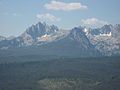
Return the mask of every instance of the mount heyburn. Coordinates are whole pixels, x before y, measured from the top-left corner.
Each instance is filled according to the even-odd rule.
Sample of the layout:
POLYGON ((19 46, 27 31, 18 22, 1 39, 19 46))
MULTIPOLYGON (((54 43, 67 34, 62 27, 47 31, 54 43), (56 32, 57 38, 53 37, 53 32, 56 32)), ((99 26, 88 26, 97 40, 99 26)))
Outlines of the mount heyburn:
POLYGON ((3 36, 0 36, 0 51, 2 51, 11 49, 15 49, 30 48, 28 49, 34 48, 38 48, 40 49, 35 49, 39 51, 39 52, 53 54, 69 55, 85 57, 88 56, 99 56, 103 55, 105 56, 120 55, 120 24, 112 25, 104 25, 103 27, 99 28, 94 28, 96 29, 85 27, 80 27, 82 26, 76 27, 70 30, 66 30, 60 29, 56 26, 54 25, 50 25, 52 26, 40 22, 34 25, 33 25, 26 29, 27 30, 20 35, 21 36, 15 37, 9 37, 7 38, 3 36))

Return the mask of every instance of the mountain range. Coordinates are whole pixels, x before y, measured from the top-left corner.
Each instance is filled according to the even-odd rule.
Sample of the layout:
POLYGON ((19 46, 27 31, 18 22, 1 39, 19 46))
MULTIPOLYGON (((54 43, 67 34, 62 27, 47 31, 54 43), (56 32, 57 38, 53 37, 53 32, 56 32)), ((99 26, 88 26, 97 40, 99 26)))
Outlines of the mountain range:
POLYGON ((69 30, 59 29, 57 26, 53 25, 48 25, 45 23, 38 22, 38 23, 27 28, 26 31, 17 37, 9 37, 7 38, 3 36, 0 36, 0 51, 2 51, 12 49, 21 49, 26 48, 31 49, 38 48, 36 49, 35 49, 33 53, 37 51, 35 51, 35 50, 39 50, 37 52, 41 53, 45 53, 43 52, 55 55, 61 54, 59 55, 77 56, 83 57, 92 56, 107 56, 120 55, 120 24, 112 25, 104 25, 103 27, 99 28, 91 28, 79 26, 80 27, 74 27, 73 29, 69 30))

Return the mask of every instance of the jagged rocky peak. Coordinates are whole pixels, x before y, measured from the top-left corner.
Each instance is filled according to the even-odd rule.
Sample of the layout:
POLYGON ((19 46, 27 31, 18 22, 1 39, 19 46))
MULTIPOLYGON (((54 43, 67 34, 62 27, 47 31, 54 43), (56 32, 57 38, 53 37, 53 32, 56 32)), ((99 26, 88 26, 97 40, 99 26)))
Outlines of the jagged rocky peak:
POLYGON ((86 32, 87 34, 89 31, 89 29, 85 27, 76 27, 71 30, 71 34, 74 38, 78 37, 82 37, 87 38, 86 32))
POLYGON ((119 32, 120 32, 120 24, 116 24, 115 26, 114 24, 114 29, 119 32))
POLYGON ((103 26, 102 25, 101 29, 110 29, 114 26, 111 24, 107 24, 103 26))
POLYGON ((37 24, 33 25, 27 29, 25 33, 30 34, 28 35, 32 36, 33 40, 34 39, 43 35, 48 34, 48 35, 55 32, 59 30, 57 26, 53 25, 50 26, 45 23, 38 22, 37 24))
POLYGON ((112 30, 110 31, 115 30, 119 30, 120 32, 120 24, 114 24, 116 25, 108 24, 110 25, 105 25, 99 29, 106 31, 104 30, 109 31, 112 30))
MULTIPOLYGON (((113 27, 112 31, 113 37, 118 38, 120 39, 120 24, 115 24, 117 25, 113 25, 113 27)), ((120 40, 119 39, 119 41, 120 41, 120 40)))
MULTIPOLYGON (((108 55, 109 56, 118 53, 120 54, 120 24, 113 25, 109 24, 110 25, 104 25, 103 27, 99 28, 95 28, 84 27, 82 26, 76 27, 70 30, 60 30, 57 26, 53 25, 49 25, 45 23, 38 22, 37 24, 33 25, 26 29, 26 31, 19 36, 17 37, 11 37, 7 38, 2 36, 0 36, 0 49, 13 48, 18 47, 22 48, 21 47, 45 45, 55 44, 54 46, 58 48, 59 48, 59 45, 66 46, 65 48, 69 48, 69 49, 74 47, 80 49, 77 51, 82 50, 89 50, 91 53, 92 51, 90 50, 96 51, 96 50, 100 52, 104 55, 108 55)), ((77 50, 76 48, 75 50, 77 50)))
POLYGON ((90 28, 86 30, 90 33, 88 34, 90 34, 94 36, 104 35, 103 36, 106 34, 107 36, 107 34, 111 34, 111 33, 113 29, 113 25, 109 24, 110 25, 105 25, 99 28, 90 28))
POLYGON ((111 32, 113 33, 118 32, 120 32, 120 24, 116 24, 114 25, 108 24, 110 25, 105 25, 102 27, 97 30, 99 30, 101 34, 107 34, 111 32))
POLYGON ((85 33, 82 31, 83 29, 84 28, 76 27, 71 30, 71 35, 73 35, 73 37, 79 36, 83 36, 85 33))
POLYGON ((89 40, 96 48, 97 49, 102 53, 103 53, 103 55, 111 56, 109 55, 111 55, 120 53, 120 25, 118 24, 114 25, 108 24, 110 25, 104 25, 103 27, 94 29, 91 29, 91 31, 88 36, 87 36, 89 40))
POLYGON ((104 26, 100 28, 100 34, 110 34, 108 33, 112 32, 113 28, 113 25, 109 24, 110 25, 104 25, 104 26))
POLYGON ((55 33, 60 30, 58 28, 58 27, 54 25, 49 25, 44 22, 43 23, 39 22, 37 24, 33 25, 26 29, 26 31, 20 35, 18 39, 21 39, 18 41, 22 41, 22 45, 25 46, 23 45, 28 46, 33 45, 39 43, 41 43, 43 40, 46 41, 50 38, 51 34, 55 33))
POLYGON ((70 33, 70 35, 71 39, 77 42, 78 44, 79 42, 79 45, 86 48, 87 49, 92 47, 92 45, 86 35, 84 31, 82 30, 85 28, 76 27, 72 29, 70 33))
POLYGON ((118 27, 120 28, 120 24, 116 24, 113 26, 118 27))

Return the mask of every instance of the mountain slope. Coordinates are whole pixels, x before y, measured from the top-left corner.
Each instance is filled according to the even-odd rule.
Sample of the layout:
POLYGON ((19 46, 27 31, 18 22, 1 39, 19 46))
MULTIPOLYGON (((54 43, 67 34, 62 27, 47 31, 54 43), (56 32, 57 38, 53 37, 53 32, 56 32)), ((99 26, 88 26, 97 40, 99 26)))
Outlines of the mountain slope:
POLYGON ((120 25, 118 24, 114 25, 106 25, 100 28, 94 29, 87 28, 86 31, 87 29, 87 36, 90 41, 96 48, 97 49, 104 55, 105 55, 109 56, 118 54, 119 56, 120 52, 120 25))
POLYGON ((32 51, 36 52, 35 51, 40 53, 44 52, 46 54, 53 54, 60 55, 58 54, 72 56, 83 56, 81 57, 88 56, 101 56, 101 54, 104 56, 120 55, 120 24, 112 25, 104 25, 103 27, 94 29, 83 27, 76 27, 70 30, 66 30, 60 29, 56 26, 54 25, 50 25, 50 26, 45 23, 42 23, 40 22, 34 25, 33 25, 26 29, 27 30, 20 35, 21 36, 16 37, 12 37, 6 38, 2 36, 0 36, 0 49, 7 49, 24 48, 35 49, 35 50, 32 51), (37 51, 37 48, 39 50, 41 51, 37 51))
POLYGON ((33 25, 27 29, 26 30, 26 31, 19 36, 15 38, 9 39, 10 38, 4 39, 0 42, 0 48, 4 48, 2 47, 7 48, 15 48, 18 47, 16 48, 21 47, 30 46, 37 42, 38 44, 39 40, 39 37, 41 37, 45 35, 49 35, 54 33, 58 31, 59 29, 55 26, 54 25, 48 26, 47 24, 39 22, 40 23, 38 23, 35 25, 33 25))
POLYGON ((73 28, 67 36, 61 39, 48 43, 44 45, 39 46, 39 48, 40 48, 44 49, 43 53, 45 50, 47 54, 48 52, 52 54, 67 56, 78 57, 86 57, 90 56, 88 57, 92 56, 90 57, 100 56, 99 50, 98 52, 94 47, 89 41, 87 37, 86 38, 85 34, 81 29, 77 28, 73 28))

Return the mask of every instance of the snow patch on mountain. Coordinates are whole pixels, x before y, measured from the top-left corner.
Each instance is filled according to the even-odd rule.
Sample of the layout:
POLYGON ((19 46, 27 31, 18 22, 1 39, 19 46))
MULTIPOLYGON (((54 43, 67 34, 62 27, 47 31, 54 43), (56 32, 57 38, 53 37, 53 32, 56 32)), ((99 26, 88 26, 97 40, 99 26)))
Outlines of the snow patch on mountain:
POLYGON ((119 25, 115 26, 117 25, 106 25, 100 28, 94 29, 88 29, 89 34, 87 36, 89 40, 95 47, 97 49, 102 53, 103 53, 103 55, 111 56, 112 55, 118 53, 119 55, 120 51, 120 39, 119 41, 120 37, 119 34, 120 34, 119 30, 120 31, 119 25))
POLYGON ((55 31, 54 33, 47 35, 49 34, 42 35, 42 36, 37 38, 37 42, 42 42, 40 41, 45 42, 50 42, 61 39, 68 35, 70 31, 68 30, 58 30, 60 31, 55 31))
POLYGON ((115 54, 119 54, 120 56, 120 24, 112 25, 104 25, 103 27, 99 28, 94 28, 96 29, 85 27, 76 27, 71 30, 67 30, 59 29, 57 26, 53 25, 47 25, 46 23, 42 23, 40 22, 38 23, 33 25, 26 29, 26 31, 19 36, 17 37, 11 37, 5 38, 7 37, 0 36, 0 49, 5 49, 22 47, 33 46, 38 46, 56 42, 58 46, 58 44, 60 44, 64 46, 68 46, 72 47, 72 45, 73 45, 77 47, 81 50, 83 49, 83 51, 86 50, 96 50, 100 52, 104 55, 106 56, 110 56, 115 54), (69 45, 70 43, 71 45, 69 45))
POLYGON ((100 36, 102 36, 105 37, 103 36, 111 37, 112 35, 111 31, 110 33, 106 34, 100 34, 100 36))

